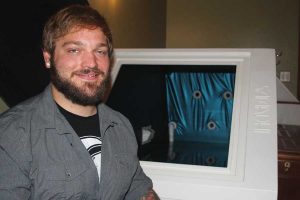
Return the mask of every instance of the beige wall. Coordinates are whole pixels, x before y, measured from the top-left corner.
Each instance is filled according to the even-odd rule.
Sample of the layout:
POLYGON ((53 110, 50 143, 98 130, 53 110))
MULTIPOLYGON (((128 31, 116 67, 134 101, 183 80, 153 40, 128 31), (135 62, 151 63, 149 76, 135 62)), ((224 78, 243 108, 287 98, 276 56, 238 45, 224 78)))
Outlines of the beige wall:
POLYGON ((297 89, 298 49, 299 0, 200 0, 167 0, 167 12, 166 47, 169 48, 272 48, 282 51, 281 62, 277 67, 277 72, 284 71, 291 71, 291 82, 285 84, 296 97, 297 89))
POLYGON ((165 47, 166 13, 166 0, 97 0, 89 0, 90 5, 95 8, 101 13, 105 16, 112 30, 114 41, 114 48, 163 48, 165 47))
POLYGON ((8 109, 8 107, 2 99, 0 96, 0 113, 1 113, 6 110, 8 109))
POLYGON ((272 48, 282 51, 281 62, 277 67, 277 72, 283 71, 287 71, 291 72, 291 82, 284 83, 296 97, 297 93, 298 45, 299 9, 299 0, 190 0, 101 0, 89 0, 91 6, 94 7, 106 17, 112 29, 114 40, 114 46, 117 48, 178 48, 272 48))

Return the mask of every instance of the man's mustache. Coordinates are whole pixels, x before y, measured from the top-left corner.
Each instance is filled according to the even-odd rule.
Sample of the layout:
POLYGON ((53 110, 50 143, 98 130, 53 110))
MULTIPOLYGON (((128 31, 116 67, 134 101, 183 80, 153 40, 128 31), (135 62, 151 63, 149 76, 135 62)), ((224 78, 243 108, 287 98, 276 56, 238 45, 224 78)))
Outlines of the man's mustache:
POLYGON ((79 70, 74 72, 74 74, 84 74, 84 75, 92 73, 96 75, 100 75, 104 76, 105 74, 106 73, 96 67, 92 67, 94 68, 87 68, 79 70))

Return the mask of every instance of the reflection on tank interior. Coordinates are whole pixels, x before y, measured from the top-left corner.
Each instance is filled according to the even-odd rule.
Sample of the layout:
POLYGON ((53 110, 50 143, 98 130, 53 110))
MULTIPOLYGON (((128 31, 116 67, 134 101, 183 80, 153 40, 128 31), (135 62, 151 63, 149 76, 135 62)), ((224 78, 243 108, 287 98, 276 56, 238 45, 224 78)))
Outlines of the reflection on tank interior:
POLYGON ((211 166, 223 167, 227 166, 233 104, 235 73, 236 66, 229 65, 216 67, 211 65, 203 66, 182 65, 174 66, 166 65, 162 66, 144 65, 123 65, 118 74, 106 103, 128 117, 132 124, 136 135, 139 147, 138 155, 141 160, 148 161, 211 166))

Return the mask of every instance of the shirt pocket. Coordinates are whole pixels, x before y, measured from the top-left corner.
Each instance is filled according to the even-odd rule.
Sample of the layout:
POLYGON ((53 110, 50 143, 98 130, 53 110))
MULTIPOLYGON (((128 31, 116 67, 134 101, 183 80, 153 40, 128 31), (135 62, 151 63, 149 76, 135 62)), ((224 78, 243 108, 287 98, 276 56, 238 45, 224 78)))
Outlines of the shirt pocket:
POLYGON ((45 172, 45 176, 46 180, 53 181, 72 181, 75 179, 87 170, 87 168, 84 164, 76 162, 71 162, 67 165, 57 164, 46 167, 45 172))
POLYGON ((75 199, 84 199, 83 196, 89 194, 88 190, 85 185, 90 183, 84 181, 86 178, 84 173, 87 171, 87 167, 83 164, 77 163, 68 163, 68 165, 62 164, 55 164, 47 166, 44 170, 41 171, 41 177, 44 177, 44 182, 42 179, 39 185, 39 190, 42 194, 47 196, 41 196, 37 199, 52 199, 50 198, 57 199, 68 199, 69 197, 73 197, 75 199), (81 198, 76 198, 74 197, 79 197, 81 198))
POLYGON ((61 165, 57 164, 55 165, 51 165, 45 168, 44 172, 45 174, 45 179, 49 181, 66 181, 67 173, 67 171, 64 165, 61 165))
POLYGON ((34 180, 34 192, 33 196, 36 197, 33 199, 65 199, 66 197, 66 176, 67 178, 65 166, 61 164, 52 164, 54 165, 49 165, 43 168, 40 168, 37 172, 37 176, 34 180))

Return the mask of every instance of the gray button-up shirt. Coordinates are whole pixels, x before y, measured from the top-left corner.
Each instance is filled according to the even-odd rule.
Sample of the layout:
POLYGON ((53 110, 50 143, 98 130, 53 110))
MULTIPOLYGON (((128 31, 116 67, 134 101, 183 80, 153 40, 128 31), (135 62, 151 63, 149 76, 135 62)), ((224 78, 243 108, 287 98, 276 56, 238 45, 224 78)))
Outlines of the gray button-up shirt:
POLYGON ((43 93, 18 105, 4 113, 0 117, 0 200, 23 200, 27 199, 34 200, 62 199, 99 200, 119 200, 123 199, 134 200, 139 198, 152 188, 152 182, 144 173, 139 163, 137 156, 137 145, 134 133, 130 123, 124 116, 102 104, 98 105, 98 110, 101 130, 100 130, 103 143, 102 149, 101 178, 100 185, 96 168, 91 157, 77 135, 64 117, 59 111, 53 99, 50 86, 48 86, 43 93))

